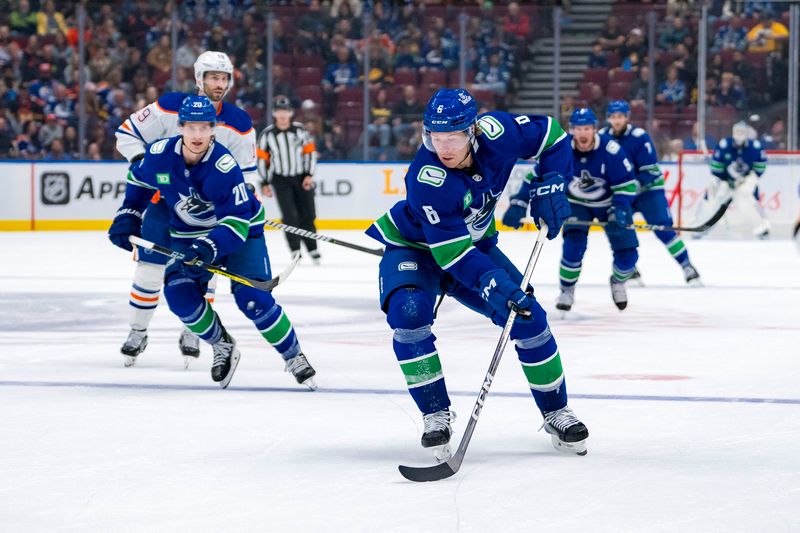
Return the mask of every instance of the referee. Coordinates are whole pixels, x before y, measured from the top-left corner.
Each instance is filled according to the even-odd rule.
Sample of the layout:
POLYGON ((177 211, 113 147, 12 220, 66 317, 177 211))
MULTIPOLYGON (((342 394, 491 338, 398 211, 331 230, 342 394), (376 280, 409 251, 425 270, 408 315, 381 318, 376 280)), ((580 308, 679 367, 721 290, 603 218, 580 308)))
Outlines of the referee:
MULTIPOLYGON (((272 114, 275 122, 263 130, 259 136, 257 150, 259 172, 262 178, 262 192, 267 197, 272 197, 274 191, 282 216, 282 223, 316 233, 314 221, 316 217, 314 198, 314 189, 313 174, 315 169, 317 156, 315 144, 312 138, 300 122, 292 122, 293 110, 290 100, 285 96, 279 95, 274 100, 272 114)), ((314 264, 319 264, 320 257, 316 240, 285 232, 291 252, 299 254, 302 240, 314 264)))

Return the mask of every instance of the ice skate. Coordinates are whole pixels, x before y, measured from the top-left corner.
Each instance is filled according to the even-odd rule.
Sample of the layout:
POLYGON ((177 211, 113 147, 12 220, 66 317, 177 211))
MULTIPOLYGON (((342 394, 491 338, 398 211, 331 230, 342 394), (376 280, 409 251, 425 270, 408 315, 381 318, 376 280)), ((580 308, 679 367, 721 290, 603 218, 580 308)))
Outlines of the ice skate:
POLYGON ((311 259, 314 266, 319 266, 320 264, 321 256, 318 250, 313 250, 309 252, 309 255, 311 259))
POLYGON ((692 287, 702 287, 703 285, 700 279, 700 275, 691 263, 686 265, 682 266, 684 277, 687 284, 692 287))
POLYGON ((240 357, 240 353, 236 347, 235 340, 222 327, 222 336, 218 342, 212 345, 213 353, 213 361, 211 371, 212 379, 220 384, 223 389, 228 387, 238 364, 240 357))
POLYGON ((120 350, 124 357, 124 367, 130 367, 134 365, 136 361, 136 357, 145 350, 148 340, 147 330, 141 329, 131 329, 127 338, 123 344, 120 350))
POLYGON ((561 311, 565 312, 570 310, 574 303, 574 293, 575 287, 574 285, 568 286, 561 285, 560 289, 560 293, 556 300, 556 308, 561 311))
POLYGON ((619 310, 624 310, 627 306, 628 302, 626 290, 624 282, 616 282, 612 276, 610 279, 610 283, 612 298, 615 304, 619 310))
POLYGON ((303 353, 299 353, 294 357, 285 361, 285 371, 292 373, 298 383, 305 385, 312 390, 316 390, 317 386, 313 378, 317 372, 314 369, 309 363, 307 359, 303 353))
POLYGON ((179 344, 180 350, 184 358, 184 368, 188 369, 190 365, 191 361, 198 359, 200 354, 199 344, 200 340, 199 337, 184 327, 179 339, 179 344))
POLYGON ((456 417, 455 412, 450 411, 449 408, 432 413, 423 415, 424 428, 421 440, 421 444, 423 448, 431 449, 437 461, 442 462, 447 461, 451 456, 451 451, 449 443, 452 433, 452 429, 451 425, 456 417))
POLYGON ((637 268, 634 268, 633 273, 627 282, 630 286, 635 287, 643 287, 645 286, 642 279, 641 275, 637 268))
POLYGON ((580 422, 569 407, 565 406, 559 410, 545 413, 543 427, 547 433, 551 435, 552 444, 559 451, 570 453, 574 453, 582 456, 587 454, 586 441, 589 435, 588 430, 584 424, 580 422))

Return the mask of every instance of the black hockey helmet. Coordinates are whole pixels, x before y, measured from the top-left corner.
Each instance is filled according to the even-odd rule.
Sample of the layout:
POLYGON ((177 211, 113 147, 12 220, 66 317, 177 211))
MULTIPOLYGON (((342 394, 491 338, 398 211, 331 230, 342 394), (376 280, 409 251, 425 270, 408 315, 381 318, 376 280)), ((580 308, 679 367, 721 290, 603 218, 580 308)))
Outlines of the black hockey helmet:
POLYGON ((279 95, 274 98, 273 104, 273 110, 286 110, 293 111, 293 106, 289 98, 283 95, 279 95))

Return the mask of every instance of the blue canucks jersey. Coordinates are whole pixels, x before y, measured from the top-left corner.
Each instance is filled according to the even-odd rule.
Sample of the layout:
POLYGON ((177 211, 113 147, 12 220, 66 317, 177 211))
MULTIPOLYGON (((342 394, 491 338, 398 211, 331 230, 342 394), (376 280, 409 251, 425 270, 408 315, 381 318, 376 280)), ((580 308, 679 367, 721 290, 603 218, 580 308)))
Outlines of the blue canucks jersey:
POLYGON ((421 147, 405 176, 406 198, 396 204, 367 230, 367 234, 390 247, 409 247, 429 250, 438 265, 467 287, 476 288, 481 274, 498 267, 484 254, 497 242, 494 212, 498 200, 518 159, 539 158, 541 173, 556 171, 565 176, 572 175, 572 158, 566 134, 556 120, 546 116, 518 115, 502 112, 490 112, 478 117, 480 132, 472 148, 473 165, 466 169, 449 169, 442 164, 435 153, 421 147))
POLYGON ((601 134, 608 135, 620 144, 627 155, 630 159, 634 169, 634 174, 640 183, 640 191, 659 189, 664 189, 665 180, 658 164, 658 157, 653 143, 648 133, 642 128, 628 124, 623 132, 619 135, 615 135, 611 127, 607 126, 600 130, 601 134), (641 186, 644 182, 650 185, 641 186))
POLYGON ((216 243, 219 257, 227 255, 243 244, 248 237, 262 235, 265 218, 265 212, 261 202, 248 192, 240 168, 228 150, 219 143, 212 142, 206 154, 200 162, 187 168, 182 153, 182 140, 181 135, 157 141, 149 146, 143 158, 129 170, 123 208, 133 208, 141 213, 155 192, 160 191, 161 197, 170 208, 170 233, 173 239, 193 239, 205 235, 216 243))
POLYGON ((567 184, 567 194, 570 202, 588 207, 609 207, 612 202, 630 206, 637 193, 637 184, 633 171, 633 167, 621 146, 613 139, 605 135, 596 134, 593 149, 587 152, 577 150, 573 141, 574 172, 567 184))
POLYGON ((728 166, 733 164, 741 176, 746 176, 752 171, 759 177, 765 172, 767 161, 765 150, 759 140, 748 140, 741 146, 737 147, 734 143, 732 137, 723 138, 714 151, 710 165, 712 173, 720 179, 733 182, 737 179, 728 172, 728 166))

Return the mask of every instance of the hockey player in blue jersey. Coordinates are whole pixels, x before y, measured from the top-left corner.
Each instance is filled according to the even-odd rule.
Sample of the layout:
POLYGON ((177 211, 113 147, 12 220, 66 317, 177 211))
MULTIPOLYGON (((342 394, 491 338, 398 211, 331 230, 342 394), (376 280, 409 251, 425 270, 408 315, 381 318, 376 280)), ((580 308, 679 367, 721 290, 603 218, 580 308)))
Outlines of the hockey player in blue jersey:
POLYGON ((495 206, 518 159, 539 158, 543 175, 531 192, 530 205, 535 220, 543 219, 548 227, 548 238, 555 238, 569 213, 562 177, 571 175, 571 155, 565 133, 551 117, 491 112, 478 117, 475 99, 464 89, 441 89, 431 97, 424 112, 423 143, 405 175, 406 196, 368 229, 367 233, 387 246, 380 264, 380 304, 394 333, 393 347, 412 397, 423 415, 424 427, 421 443, 441 460, 448 457, 453 417, 433 333, 434 303, 437 295, 446 294, 502 327, 513 305, 520 313, 510 332, 534 399, 544 418, 544 426, 558 449, 585 455, 588 431, 567 405, 567 393, 560 355, 545 313, 531 292, 520 291, 522 275, 497 246, 498 237, 494 217, 495 206))
MULTIPOLYGON (((612 300, 621 311, 627 307, 625 284, 633 272, 638 258, 638 241, 634 230, 626 228, 632 223, 632 203, 636 193, 636 186, 633 168, 624 151, 616 141, 598 133, 596 116, 589 108, 575 110, 570 119, 570 131, 572 135, 573 173, 567 184, 567 193, 572 213, 571 217, 583 221, 599 220, 607 223, 604 228, 613 252, 612 274, 610 281, 612 300)), ((581 272, 583 257, 587 248, 588 228, 581 226, 570 226, 567 220, 563 235, 563 244, 560 268, 560 292, 555 306, 562 311, 569 311, 574 303, 574 290, 581 272)))
MULTIPOLYGON (((169 230, 172 249, 186 255, 183 261, 171 260, 166 267, 164 290, 168 305, 190 331, 212 345, 214 356, 211 371, 212 379, 225 388, 229 384, 239 360, 239 353, 234 340, 225 329, 212 306, 204 297, 211 273, 194 264, 199 260, 206 264, 222 265, 239 274, 257 280, 271 279, 270 265, 263 234, 265 214, 262 204, 247 188, 239 166, 228 150, 213 139, 217 113, 206 96, 189 96, 181 104, 178 114, 180 135, 159 140, 149 145, 146 154, 130 169, 124 201, 109 230, 109 238, 115 245, 130 251, 129 236, 142 234, 142 213, 157 191, 169 209, 169 230)), ((266 292, 232 281, 231 287, 237 306, 254 324, 263 337, 281 354, 286 366, 299 382, 313 389, 315 372, 302 352, 291 323, 270 292, 266 292)))
MULTIPOLYGON (((609 135, 622 146, 633 166, 637 184, 637 195, 633 202, 633 211, 641 213, 648 224, 668 226, 673 226, 673 220, 664 190, 665 181, 658 164, 658 157, 650 137, 646 131, 629 123, 630 108, 627 102, 622 99, 610 103, 607 108, 606 118, 609 125, 600 130, 601 134, 609 135)), ((684 242, 675 231, 654 231, 655 235, 665 246, 677 263, 681 266, 686 282, 693 286, 700 286, 699 274, 691 262, 684 242)), ((637 268, 633 273, 632 280, 640 280, 640 275, 637 268)))
MULTIPOLYGON (((233 65, 225 53, 207 50, 199 55, 194 65, 195 79, 199 93, 208 97, 216 109, 217 126, 214 139, 229 150, 243 172, 246 182, 256 186, 260 180, 256 166, 255 134, 250 117, 245 111, 222 100, 233 85, 233 65)), ((160 299, 167 257, 139 247, 135 256, 137 263, 129 299, 130 331, 121 349, 126 367, 135 364, 136 358, 147 346, 147 329, 160 299)), ((185 93, 166 93, 156 101, 131 115, 116 131, 117 149, 132 165, 144 156, 147 145, 161 138, 172 137, 178 134, 178 111, 182 101, 189 95, 185 93)), ((142 230, 146 239, 164 246, 169 245, 168 222, 170 209, 156 198, 146 210, 142 230)), ((187 367, 190 361, 199 357, 199 339, 185 328, 178 342, 187 367)), ((207 297, 212 303, 217 279, 212 278, 207 297)))
POLYGON ((697 217, 700 221, 708 219, 722 203, 733 196, 737 211, 753 225, 752 234, 763 239, 769 236, 770 225, 759 202, 758 180, 766 170, 767 162, 765 150, 759 140, 749 138, 750 128, 745 122, 739 122, 733 125, 732 136, 721 140, 713 153, 710 165, 715 182, 699 210, 697 217))

